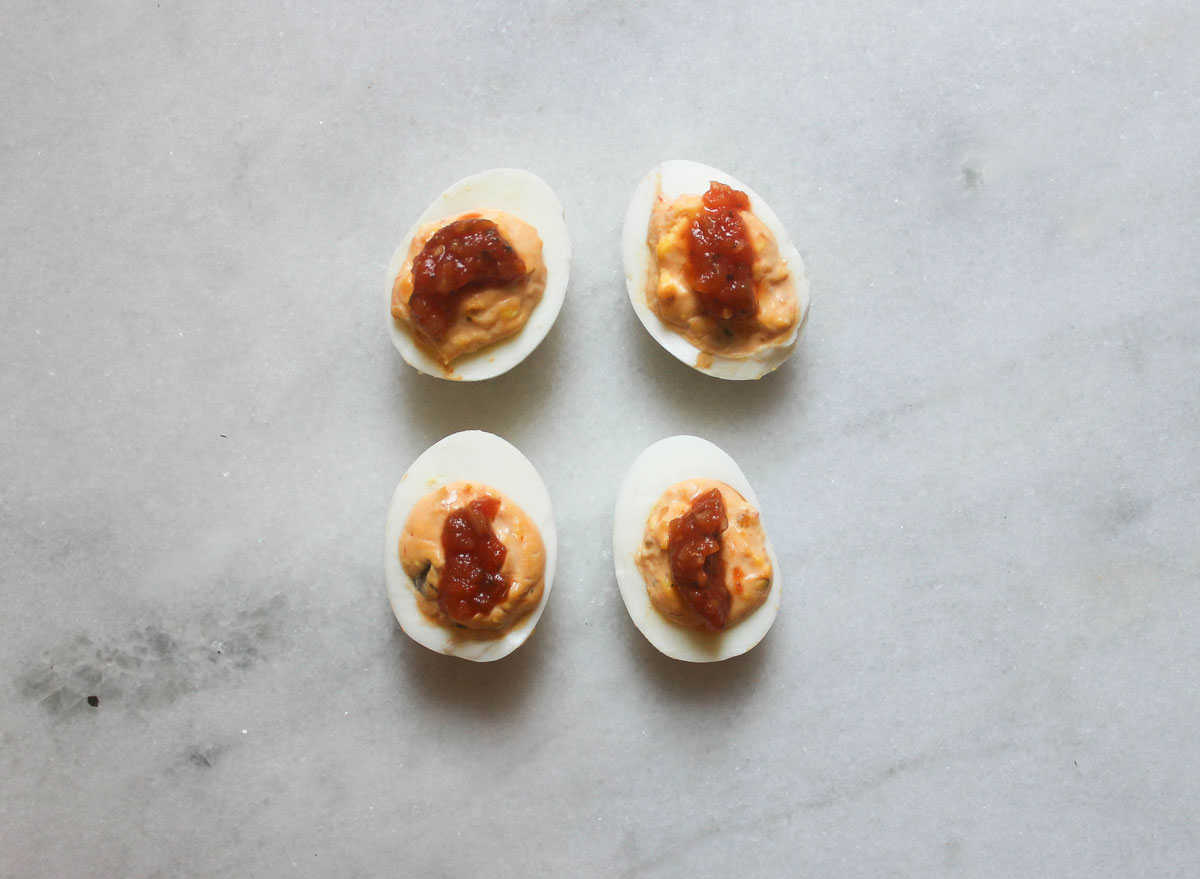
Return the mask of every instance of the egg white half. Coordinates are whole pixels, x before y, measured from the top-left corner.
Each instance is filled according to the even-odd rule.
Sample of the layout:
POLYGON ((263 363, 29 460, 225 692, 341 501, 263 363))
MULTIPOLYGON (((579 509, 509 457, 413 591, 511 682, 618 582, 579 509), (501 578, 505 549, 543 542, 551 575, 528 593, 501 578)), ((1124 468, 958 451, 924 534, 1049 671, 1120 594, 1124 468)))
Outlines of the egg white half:
POLYGON ((416 642, 434 651, 474 661, 487 662, 503 658, 525 642, 537 624, 551 593, 557 557, 557 533, 552 503, 542 479, 530 461, 510 443, 490 433, 470 429, 444 438, 422 453, 402 477, 392 497, 387 516, 384 561, 385 578, 389 603, 402 629, 416 642), (438 625, 423 614, 417 604, 413 583, 400 565, 399 542, 407 519, 416 501, 444 485, 462 480, 492 487, 522 508, 540 531, 546 555, 543 595, 538 605, 498 639, 477 639, 438 625))
POLYGON ((686 160, 669 160, 657 166, 639 183, 628 206, 622 232, 623 265, 628 294, 637 316, 653 338, 676 358, 703 373, 724 379, 739 380, 757 379, 779 367, 793 352, 807 319, 810 297, 804 263, 782 223, 766 202, 750 188, 729 174, 703 164, 686 160), (659 190, 669 202, 685 194, 704 194, 713 180, 726 184, 747 194, 753 212, 774 235, 781 255, 791 271, 797 298, 797 325, 793 332, 780 343, 742 357, 730 357, 713 354, 711 366, 700 366, 697 361, 702 352, 680 334, 659 319, 647 302, 647 284, 654 259, 647 241, 651 216, 659 190))
POLYGON ((501 375, 522 362, 543 340, 553 325, 562 307, 568 285, 571 255, 571 245, 562 207, 555 193, 545 181, 530 172, 517 169, 493 169, 464 178, 445 190, 420 216, 398 246, 389 264, 385 289, 385 313, 391 339, 405 361, 424 374, 455 380, 478 381, 501 375), (391 314, 392 293, 396 277, 406 260, 412 240, 422 226, 466 213, 488 209, 506 211, 536 228, 543 245, 542 256, 547 268, 546 289, 524 327, 514 335, 454 360, 449 374, 439 361, 419 347, 405 328, 401 327, 391 314))
POLYGON ((690 662, 707 662, 723 660, 745 653, 761 641, 777 617, 781 598, 780 567, 768 534, 765 546, 773 571, 771 590, 764 604, 740 622, 719 634, 686 629, 671 622, 654 608, 635 558, 643 540, 647 521, 655 504, 664 492, 676 483, 693 478, 707 478, 723 482, 735 489, 761 514, 761 507, 746 477, 733 459, 716 445, 695 436, 681 435, 667 438, 653 444, 640 454, 631 466, 620 488, 615 506, 613 530, 613 556, 618 587, 633 622, 654 647, 669 657, 690 662))

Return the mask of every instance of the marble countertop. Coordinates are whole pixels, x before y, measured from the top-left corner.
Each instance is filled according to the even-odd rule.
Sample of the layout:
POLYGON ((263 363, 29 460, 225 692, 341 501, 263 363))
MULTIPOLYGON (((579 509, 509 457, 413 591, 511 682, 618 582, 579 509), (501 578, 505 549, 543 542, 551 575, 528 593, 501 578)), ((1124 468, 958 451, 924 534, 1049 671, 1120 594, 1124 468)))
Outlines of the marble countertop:
POLYGON ((75 7, 16 0, 0 21, 0 525, 0 877, 718 875, 974 876, 1194 876, 1200 859, 1200 583, 1200 247, 1200 11, 1190 2, 824 3, 502 4, 121 3, 75 7), (538 465, 558 509, 560 564, 553 598, 532 640, 508 659, 483 667, 426 652, 400 633, 385 599, 381 561, 384 512, 399 475, 435 439, 471 426, 503 434, 538 465), (618 234, 628 195, 651 165, 678 156, 717 165, 759 190, 787 225, 807 264, 814 300, 805 340, 786 367, 755 384, 715 382, 672 360, 639 325, 623 291, 618 234), (380 309, 384 267, 411 220, 451 181, 496 165, 528 168, 548 180, 563 200, 575 249, 570 292, 557 326, 526 364, 493 382, 461 386, 417 375, 391 348, 380 309), (700 668, 660 657, 631 624, 615 587, 609 539, 615 487, 638 451, 670 433, 699 433, 730 451, 756 488, 780 558, 783 610, 765 642, 743 658, 700 668))

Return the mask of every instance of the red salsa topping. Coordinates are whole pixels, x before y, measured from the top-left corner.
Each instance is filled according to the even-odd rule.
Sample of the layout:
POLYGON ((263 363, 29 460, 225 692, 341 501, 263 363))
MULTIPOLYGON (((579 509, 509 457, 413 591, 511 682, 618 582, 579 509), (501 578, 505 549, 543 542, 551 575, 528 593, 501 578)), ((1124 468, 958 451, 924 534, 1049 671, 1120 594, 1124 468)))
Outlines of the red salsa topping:
POLYGON ((687 512, 669 523, 668 554, 673 581, 685 603, 697 613, 707 629, 715 632, 725 629, 731 606, 731 596, 724 582, 725 568, 722 556, 720 535, 728 526, 724 502, 720 490, 713 488, 695 498, 687 512))
POLYGON ((709 314, 722 320, 751 318, 757 313, 757 301, 753 276, 753 251, 747 230, 739 212, 750 209, 749 197, 745 193, 713 180, 702 198, 702 211, 692 222, 689 232, 689 281, 709 314))
POLYGON ((408 303, 414 321, 419 329, 431 338, 437 339, 444 335, 452 323, 461 294, 472 287, 488 284, 506 284, 524 277, 527 271, 524 262, 492 221, 479 217, 469 217, 454 221, 439 229, 431 236, 412 263, 413 293, 408 303))
POLYGON ((453 620, 464 623, 477 615, 486 615, 504 598, 510 587, 509 580, 499 573, 508 551, 492 530, 491 524, 500 508, 500 499, 493 496, 484 496, 452 511, 444 523, 441 537, 445 560, 439 583, 438 606, 453 620))

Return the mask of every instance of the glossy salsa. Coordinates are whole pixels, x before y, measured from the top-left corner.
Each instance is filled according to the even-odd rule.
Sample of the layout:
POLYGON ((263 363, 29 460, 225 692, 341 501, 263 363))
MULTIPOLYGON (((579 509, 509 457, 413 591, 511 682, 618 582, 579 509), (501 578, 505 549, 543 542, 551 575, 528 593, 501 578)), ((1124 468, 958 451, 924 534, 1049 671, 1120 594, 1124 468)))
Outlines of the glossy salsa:
POLYGON ((523 261, 512 246, 503 236, 495 223, 481 217, 467 217, 453 221, 439 229, 430 237, 412 264, 413 292, 408 304, 415 325, 433 340, 442 337, 453 323, 461 292, 472 287, 491 284, 505 284, 524 278, 527 270, 523 261))
POLYGON ((492 524, 500 507, 500 498, 485 495, 451 511, 443 526, 441 539, 445 560, 439 581, 438 605, 453 621, 464 623, 477 615, 486 615, 507 596, 511 583, 500 572, 508 551, 493 531, 492 524))
POLYGON ((739 212, 750 209, 749 197, 745 193, 713 180, 702 198, 702 211, 692 222, 688 232, 689 281, 709 314, 723 320, 752 318, 758 310, 753 274, 754 255, 747 229, 739 212))
POLYGON ((673 582, 685 604, 696 612, 708 630, 716 632, 725 629, 733 600, 726 586, 721 536, 728 526, 724 501, 720 491, 714 488, 697 496, 686 513, 669 522, 668 555, 673 582))

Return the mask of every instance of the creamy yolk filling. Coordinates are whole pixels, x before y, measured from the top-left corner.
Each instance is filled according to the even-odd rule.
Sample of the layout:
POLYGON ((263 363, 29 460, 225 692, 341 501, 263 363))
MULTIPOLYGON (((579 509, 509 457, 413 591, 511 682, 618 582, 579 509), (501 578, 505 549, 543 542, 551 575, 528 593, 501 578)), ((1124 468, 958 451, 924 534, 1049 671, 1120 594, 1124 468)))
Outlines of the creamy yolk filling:
POLYGON ((757 313, 750 318, 723 320, 709 314, 689 281, 689 234, 693 223, 703 209, 701 195, 684 195, 670 202, 659 191, 652 211, 647 241, 652 255, 647 291, 648 305, 660 319, 705 354, 732 357, 743 357, 786 340, 798 322, 798 305, 794 281, 772 233, 751 211, 739 211, 754 254, 752 270, 757 299, 757 313))
POLYGON ((399 543, 401 565, 406 575, 411 578, 418 606, 424 615, 439 625, 479 637, 498 637, 537 606, 543 594, 546 554, 540 531, 520 507, 495 490, 475 483, 459 482, 444 486, 418 501, 406 521, 399 543), (443 574, 447 567, 443 536, 447 518, 483 498, 494 498, 500 503, 489 526, 506 551, 499 573, 509 584, 507 590, 489 610, 464 619, 454 619, 443 608, 444 601, 439 601, 443 574))
POLYGON ((770 591, 773 573, 766 551, 766 539, 759 515, 735 489, 718 481, 706 479, 692 479, 672 485, 657 501, 648 517, 642 544, 635 556, 635 561, 645 582, 652 605, 662 615, 680 626, 701 631, 709 630, 696 612, 684 600, 673 582, 668 552, 670 523, 688 512, 696 498, 714 488, 718 489, 724 502, 728 526, 720 537, 725 584, 732 601, 725 629, 731 627, 763 605, 770 591))
POLYGON ((407 256, 393 284, 391 311, 393 318, 404 326, 417 344, 447 367, 457 358, 514 335, 521 330, 545 291, 547 272, 542 253, 542 242, 535 228, 514 215, 501 211, 483 210, 461 215, 421 227, 413 238, 407 256), (524 278, 507 284, 484 284, 472 285, 455 294, 459 297, 453 320, 449 328, 436 339, 424 334, 415 323, 409 304, 414 292, 413 264, 433 234, 453 221, 468 218, 483 218, 496 224, 502 237, 517 253, 527 270, 524 278))

